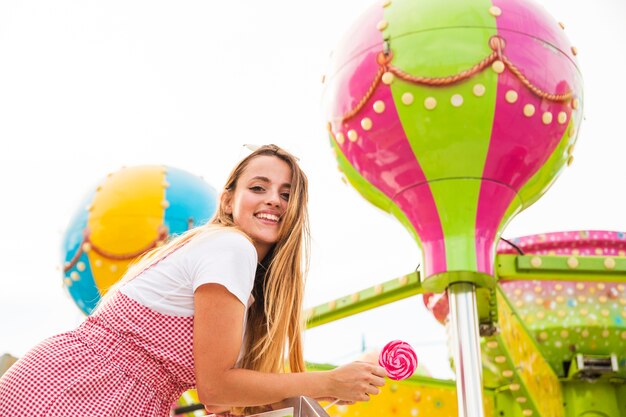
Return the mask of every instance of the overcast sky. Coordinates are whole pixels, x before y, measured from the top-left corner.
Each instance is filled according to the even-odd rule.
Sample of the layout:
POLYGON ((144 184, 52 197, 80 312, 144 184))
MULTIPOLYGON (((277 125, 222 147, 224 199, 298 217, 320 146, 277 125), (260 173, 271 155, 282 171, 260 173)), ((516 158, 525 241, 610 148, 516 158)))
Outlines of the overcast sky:
MULTIPOLYGON (((60 245, 63 233, 83 197, 108 173, 128 165, 165 164, 202 176, 218 190, 233 165, 244 155, 241 144, 278 143, 297 155, 310 180, 313 255, 305 305, 313 306, 413 271, 422 259, 417 245, 396 220, 367 203, 352 189, 342 183, 331 152, 321 112, 322 79, 331 52, 350 23, 371 4, 369 0, 263 1, 58 1, 0 0, 0 231, 0 351, 19 356, 42 338, 75 327, 83 317, 62 288, 60 245)), ((626 2, 617 0, 576 1, 552 0, 542 2, 555 19, 565 23, 567 35, 579 51, 579 61, 585 84, 585 117, 576 148, 574 163, 539 202, 516 217, 504 233, 505 238, 549 231, 589 229, 626 230, 623 182, 626 177, 624 119, 626 53, 626 2)), ((420 296, 306 332, 306 359, 340 364, 357 356, 363 342, 368 350, 378 348, 394 338, 412 342, 422 362, 435 376, 450 377, 444 329, 424 311, 420 296)))

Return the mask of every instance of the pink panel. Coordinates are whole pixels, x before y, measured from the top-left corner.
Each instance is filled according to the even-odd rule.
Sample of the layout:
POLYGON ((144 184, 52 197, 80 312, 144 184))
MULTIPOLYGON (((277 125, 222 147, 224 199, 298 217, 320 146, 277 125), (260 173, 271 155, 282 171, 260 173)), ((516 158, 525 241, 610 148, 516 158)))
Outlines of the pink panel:
MULTIPOLYGON (((497 230, 516 191, 520 190, 526 183, 545 163, 561 140, 572 117, 572 110, 569 103, 552 101, 539 96, 508 68, 498 77, 495 117, 483 177, 493 181, 482 183, 477 215, 477 245, 483 252, 479 257, 488 255, 494 248, 488 245, 496 238, 497 230), (511 186, 504 194, 506 198, 496 198, 495 189, 511 186), (524 114, 525 106, 532 106, 535 114, 524 114)), ((503 54, 533 86, 548 94, 562 94, 578 87, 579 74, 572 61, 561 52, 545 43, 557 43, 563 48, 569 45, 560 28, 542 8, 529 2, 515 2, 507 0, 493 2, 503 11, 497 19, 499 36, 505 40, 503 54)), ((491 264, 488 269, 493 272, 491 264)))
POLYGON ((340 120, 343 115, 357 106, 358 102, 364 97, 376 75, 378 68, 376 61, 377 54, 382 51, 383 41, 381 34, 376 28, 377 23, 383 18, 383 9, 378 5, 374 5, 367 10, 351 28, 354 33, 348 33, 344 39, 343 43, 337 47, 333 54, 344 59, 334 59, 336 67, 327 75, 331 80, 327 88, 325 101, 332 106, 328 111, 327 119, 332 121, 340 120))
POLYGON ((377 23, 384 18, 384 11, 380 4, 372 4, 369 8, 362 13, 349 27, 345 34, 342 37, 340 42, 330 56, 335 58, 330 60, 334 67, 332 67, 327 75, 334 77, 339 70, 351 60, 371 48, 380 49, 382 41, 381 34, 376 28, 377 23))
POLYGON ((493 263, 495 246, 494 242, 497 236, 499 226, 508 207, 516 196, 515 191, 508 187, 492 181, 483 181, 481 185, 477 215, 475 245, 476 243, 477 270, 490 275, 494 275, 494 267, 493 263))
POLYGON ((445 243, 440 218, 428 183, 423 183, 420 185, 409 189, 397 195, 395 200, 398 205, 404 212, 414 226, 421 239, 424 259, 424 276, 428 277, 435 274, 447 271, 445 243))
POLYGON ((374 48, 368 49, 343 64, 340 71, 336 74, 328 92, 335 95, 327 101, 333 106, 330 110, 331 129, 336 138, 339 132, 345 137, 344 143, 339 145, 349 162, 365 179, 395 202, 406 215, 420 237, 425 254, 425 266, 428 270, 445 271, 445 251, 442 227, 433 197, 423 172, 414 155, 398 116, 390 87, 381 82, 360 112, 354 117, 342 123, 342 116, 352 110, 370 89, 379 69, 376 57, 382 50, 382 37, 375 24, 382 18, 382 9, 378 7, 361 17, 361 38, 356 42, 361 46, 349 46, 352 51, 363 51, 363 45, 378 45, 374 48), (372 105, 378 101, 384 103, 385 110, 380 113, 375 112, 372 105), (362 122, 365 117, 369 119, 374 127, 370 130, 363 129, 362 122), (348 133, 352 129, 359 137, 354 141, 348 140, 348 133), (363 27, 372 29, 363 36, 363 27), (336 94, 339 89, 342 93, 336 94))
MULTIPOLYGON (((506 184, 518 191, 528 179, 540 169, 561 140, 564 134, 571 117, 571 107, 567 104, 550 101, 540 98, 523 85, 520 80, 507 69, 498 78, 498 88, 493 130, 483 177, 506 184), (517 100, 512 104, 505 99, 508 91, 517 92, 517 100), (533 105, 535 113, 531 116, 526 116, 523 109, 527 105, 533 105), (564 112, 566 117, 563 123, 558 122, 560 112, 564 112), (548 123, 544 122, 544 114, 549 114, 552 120, 548 123)), ((504 53, 534 85, 544 86, 548 93, 562 93, 574 87, 573 82, 563 78, 558 78, 558 73, 573 78, 573 68, 567 60, 542 46, 538 41, 519 34, 503 33, 507 44, 504 53)))
POLYGON ((546 11, 544 7, 530 0, 523 1, 515 0, 493 0, 493 4, 501 9, 502 13, 497 19, 497 25, 500 33, 507 31, 527 34, 533 37, 543 40, 561 51, 570 59, 575 62, 575 58, 570 47, 571 44, 567 38, 563 29, 551 15, 546 11))

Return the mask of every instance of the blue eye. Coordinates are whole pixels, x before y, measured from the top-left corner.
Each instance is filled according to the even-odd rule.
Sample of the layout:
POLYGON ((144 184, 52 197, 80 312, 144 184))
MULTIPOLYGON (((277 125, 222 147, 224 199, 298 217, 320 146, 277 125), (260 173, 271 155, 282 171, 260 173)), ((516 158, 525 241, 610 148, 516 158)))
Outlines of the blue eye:
POLYGON ((289 201, 290 195, 290 193, 281 193, 281 199, 282 197, 285 201, 289 201))

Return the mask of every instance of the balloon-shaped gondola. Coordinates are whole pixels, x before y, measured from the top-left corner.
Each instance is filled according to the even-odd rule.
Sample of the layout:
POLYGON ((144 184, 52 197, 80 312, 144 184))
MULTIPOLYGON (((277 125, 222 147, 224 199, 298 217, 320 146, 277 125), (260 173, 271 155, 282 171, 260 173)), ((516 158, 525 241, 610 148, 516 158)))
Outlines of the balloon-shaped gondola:
POLYGON ((537 200, 569 161, 582 117, 582 82, 575 58, 576 51, 565 37, 562 26, 535 3, 521 0, 476 0, 428 1, 389 0, 369 8, 351 28, 333 54, 331 70, 326 76, 325 102, 331 143, 346 179, 368 200, 397 217, 418 241, 424 256, 424 287, 436 292, 448 288, 456 336, 455 364, 461 375, 478 377, 464 382, 459 378, 461 416, 482 414, 475 286, 494 286, 495 246, 503 229, 513 216, 537 200))
POLYGON ((139 166, 124 168, 107 176, 85 199, 71 221, 65 234, 62 246, 64 285, 80 309, 86 314, 90 314, 106 291, 121 278, 129 264, 144 252, 161 244, 172 234, 179 234, 193 227, 204 223, 214 214, 216 207, 216 190, 201 178, 179 169, 161 166, 139 166))

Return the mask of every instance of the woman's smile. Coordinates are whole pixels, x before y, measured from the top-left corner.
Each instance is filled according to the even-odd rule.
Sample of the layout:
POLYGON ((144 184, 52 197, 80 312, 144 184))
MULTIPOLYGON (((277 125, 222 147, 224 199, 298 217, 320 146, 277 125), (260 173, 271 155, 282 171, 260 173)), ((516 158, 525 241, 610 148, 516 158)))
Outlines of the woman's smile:
POLYGON ((232 195, 228 196, 226 209, 233 217, 234 223, 251 238, 257 250, 259 260, 263 259, 270 249, 278 240, 281 224, 281 218, 287 207, 290 195, 292 171, 288 164, 277 157, 264 155, 254 158, 248 165, 238 181, 232 195))

